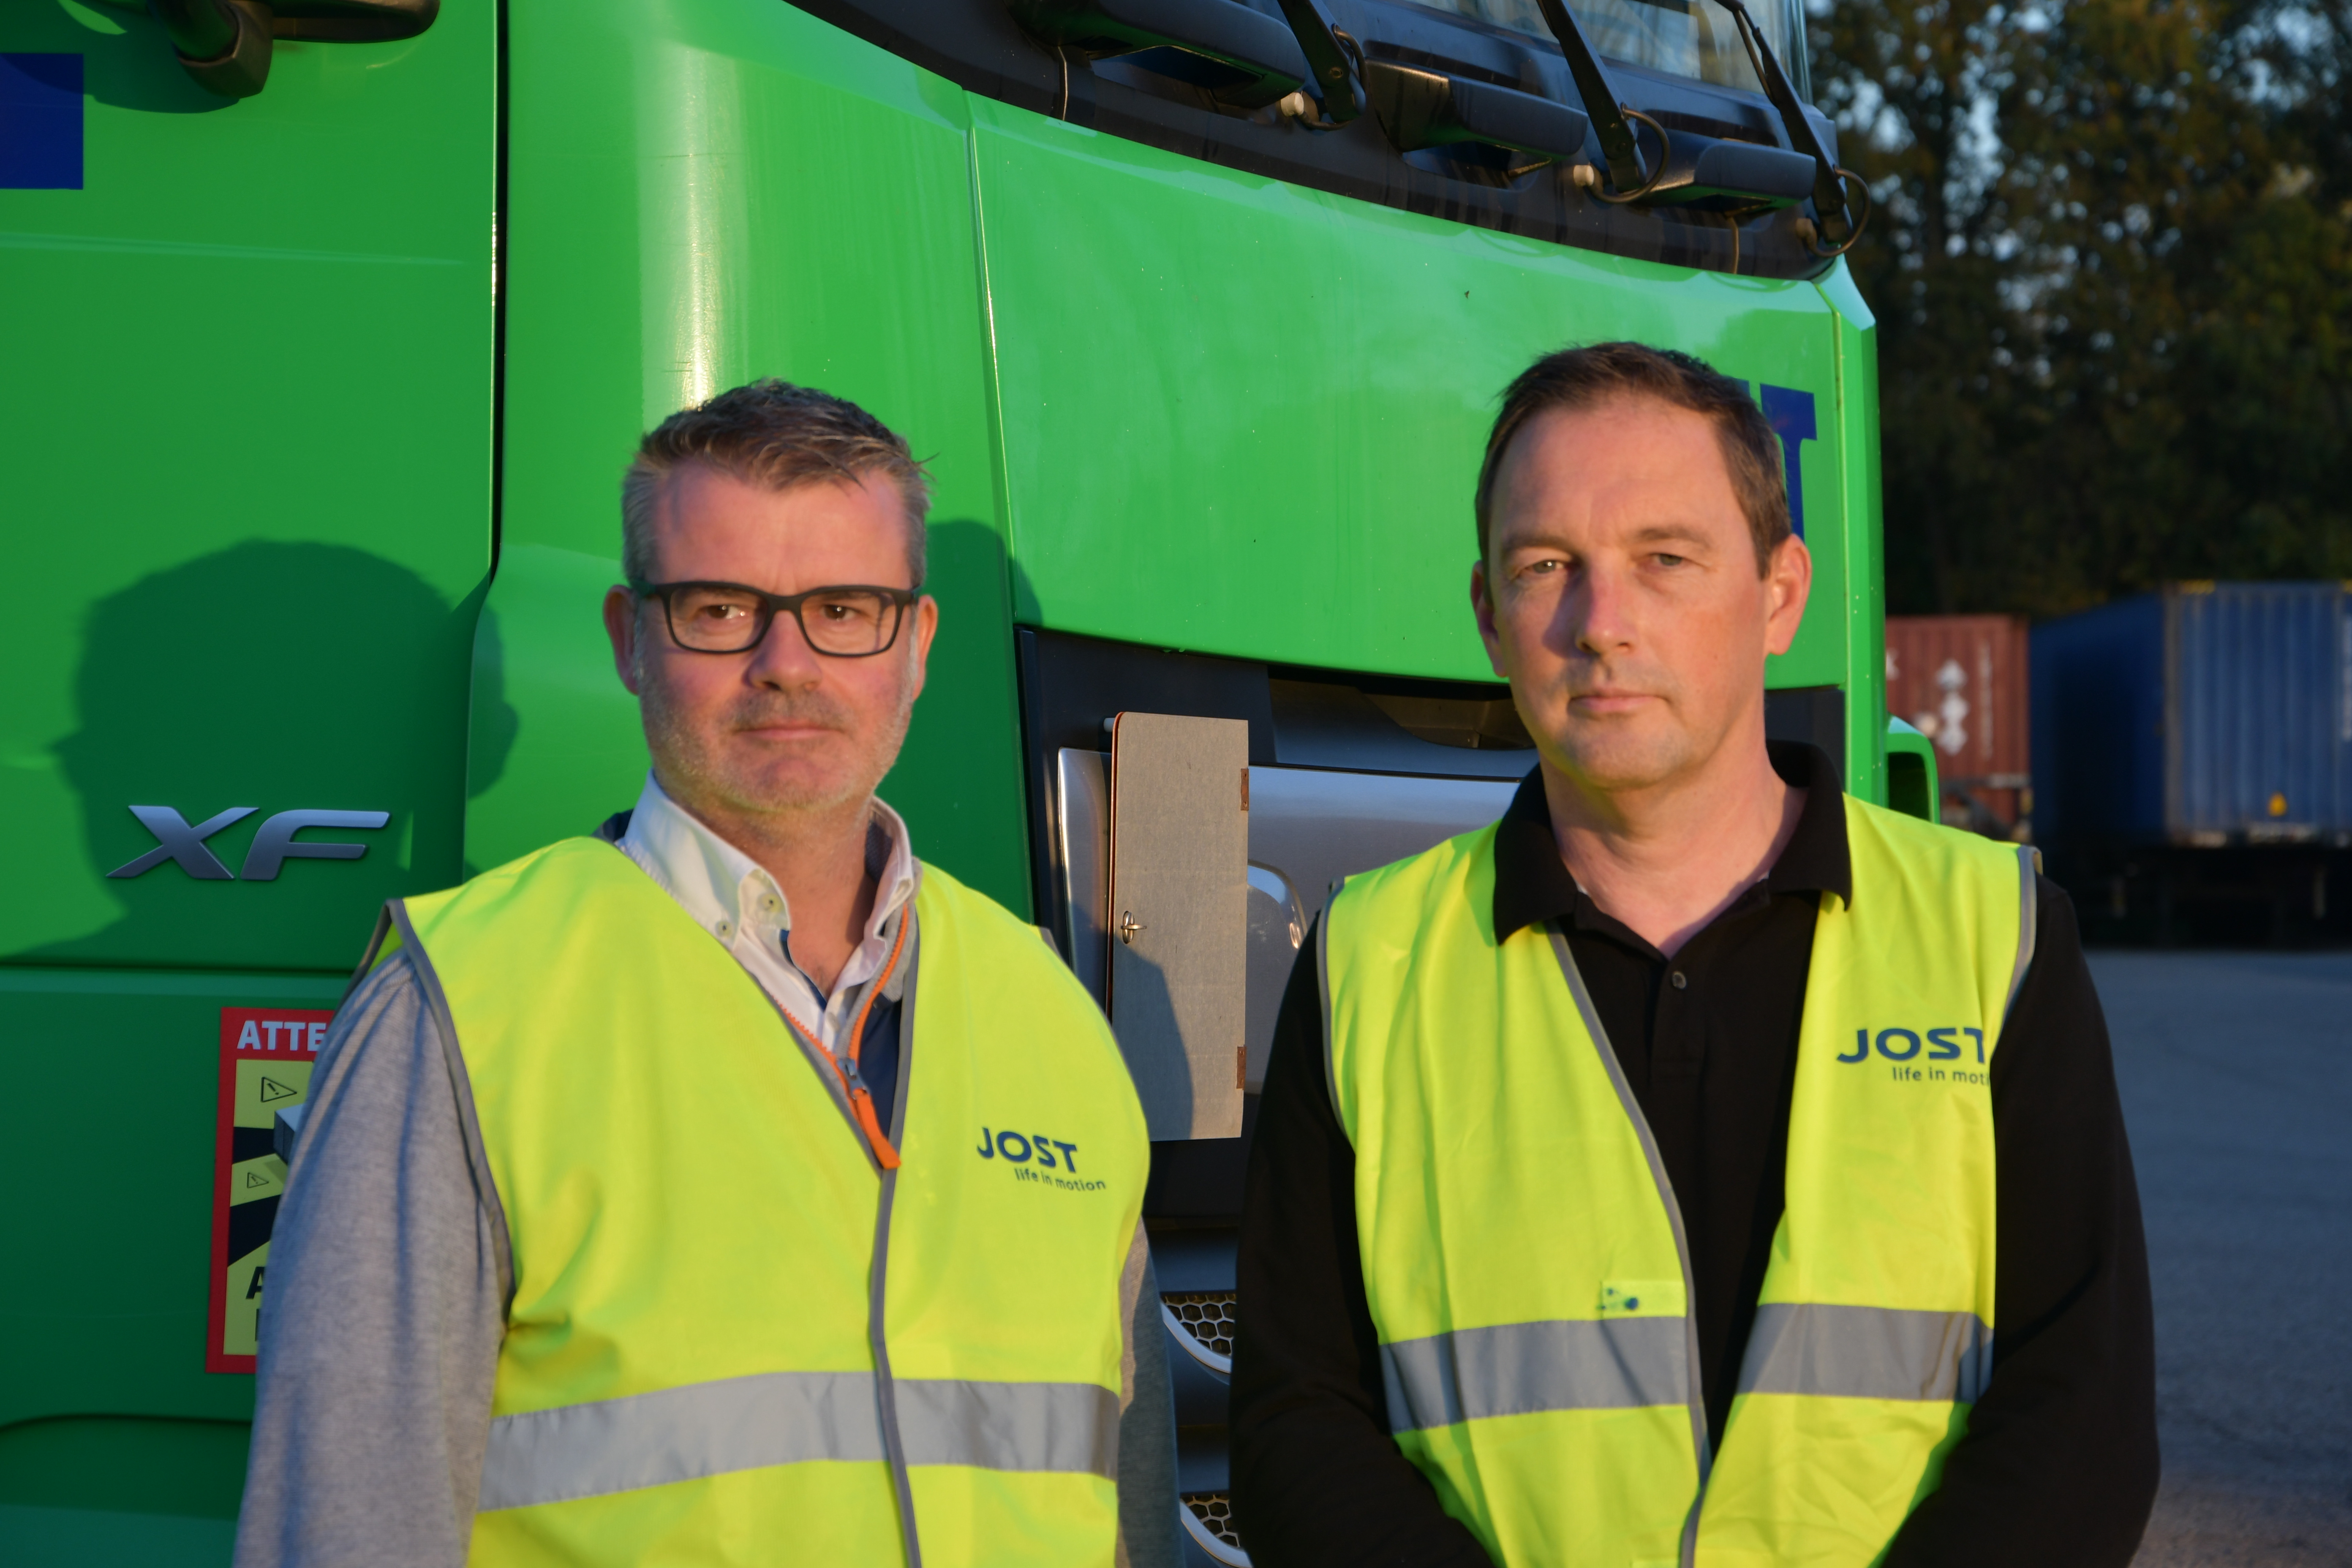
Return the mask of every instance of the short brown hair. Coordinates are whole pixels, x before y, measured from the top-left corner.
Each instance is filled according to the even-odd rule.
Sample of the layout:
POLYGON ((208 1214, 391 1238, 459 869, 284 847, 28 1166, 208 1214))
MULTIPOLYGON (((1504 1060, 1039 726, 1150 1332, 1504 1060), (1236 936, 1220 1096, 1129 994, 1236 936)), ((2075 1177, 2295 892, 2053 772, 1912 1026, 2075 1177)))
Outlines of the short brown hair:
POLYGON ((1510 384, 1488 440, 1475 500, 1480 559, 1487 557, 1494 487, 1510 442, 1531 419, 1543 413, 1585 409, 1616 397, 1651 397, 1713 419, 1734 490, 1748 524, 1761 574, 1769 570, 1771 554, 1792 532, 1780 442, 1742 382, 1722 375, 1696 356, 1627 342, 1612 342, 1559 351, 1539 359, 1510 384))
POLYGON ((910 586, 920 587, 925 576, 929 490, 924 464, 913 458, 907 441, 856 404, 824 392, 769 377, 720 394, 700 405, 677 413, 646 436, 623 480, 624 572, 633 582, 649 581, 654 569, 652 527, 656 501, 663 480, 679 465, 697 461, 743 482, 779 491, 814 482, 856 482, 871 472, 886 474, 897 484, 904 507, 910 586))

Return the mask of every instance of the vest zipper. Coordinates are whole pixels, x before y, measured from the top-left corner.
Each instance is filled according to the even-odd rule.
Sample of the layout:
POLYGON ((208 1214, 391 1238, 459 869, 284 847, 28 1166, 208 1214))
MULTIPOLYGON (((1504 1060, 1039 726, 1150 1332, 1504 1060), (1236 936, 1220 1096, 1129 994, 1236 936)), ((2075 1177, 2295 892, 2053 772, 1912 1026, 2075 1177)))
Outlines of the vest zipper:
POLYGON ((803 1035, 834 1067, 843 1085, 852 1120, 867 1142, 877 1163, 883 1171, 897 1171, 902 1158, 882 1128, 873 1098, 857 1069, 856 1057, 874 1002, 889 982, 904 948, 912 910, 911 903, 901 911, 899 931, 883 970, 870 982, 865 999, 846 1037, 850 1048, 847 1057, 826 1047, 813 1030, 807 1029, 783 1007, 777 1008, 791 1027, 803 1035))
MULTIPOLYGON (((878 1381, 878 1414, 899 1520, 907 1568, 923 1568, 923 1559, 904 1442, 898 1417, 897 1393, 887 1335, 887 1289, 890 1232, 895 1201, 898 1159, 894 1150, 879 1173, 879 1189, 870 1274, 869 1339, 878 1381)), ((900 1045, 897 1097, 902 1108, 908 1101, 912 1068, 911 1010, 916 999, 908 994, 899 1015, 900 1045)), ((902 916, 900 939, 875 987, 877 991, 894 972, 908 931, 914 920, 911 902, 902 916)), ((862 1042, 863 1016, 856 1034, 862 1042)), ((865 1100, 871 1117, 871 1095, 865 1100)))
POLYGON ((901 1163, 899 1155, 881 1126, 870 1091, 865 1084, 854 1061, 836 1057, 835 1061, 847 1090, 854 1115, 877 1162, 886 1170, 896 1170, 901 1163))

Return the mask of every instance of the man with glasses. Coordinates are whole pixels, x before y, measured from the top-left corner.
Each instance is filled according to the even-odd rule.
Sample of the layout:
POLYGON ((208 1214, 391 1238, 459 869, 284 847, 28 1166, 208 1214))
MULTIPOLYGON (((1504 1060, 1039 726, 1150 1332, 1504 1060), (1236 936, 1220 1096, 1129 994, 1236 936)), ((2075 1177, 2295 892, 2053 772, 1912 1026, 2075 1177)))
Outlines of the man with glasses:
POLYGON ((1090 999, 1031 927, 915 857, 905 823, 873 794, 898 754, 940 612, 923 592, 925 478, 902 438, 845 400, 767 380, 675 416, 646 437, 624 482, 625 575, 604 606, 621 679, 639 700, 653 766, 634 810, 445 893, 393 902, 322 1050, 274 1240, 239 1564, 694 1562, 1167 1563, 1176 1561, 1171 1412, 1139 1209, 1149 1155, 1143 1120, 1114 1042, 1090 999))

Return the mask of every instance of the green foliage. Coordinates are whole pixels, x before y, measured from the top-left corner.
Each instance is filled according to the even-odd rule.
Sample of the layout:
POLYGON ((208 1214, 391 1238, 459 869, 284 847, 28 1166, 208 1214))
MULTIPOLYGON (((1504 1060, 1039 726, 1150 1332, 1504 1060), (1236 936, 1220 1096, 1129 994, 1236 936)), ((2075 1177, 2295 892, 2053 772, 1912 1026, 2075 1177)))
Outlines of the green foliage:
POLYGON ((2352 122, 2345 95, 2352 55, 2352 0, 2317 10, 2279 0, 2056 0, 2019 10, 1992 0, 1845 0, 1812 20, 1813 77, 1822 107, 1839 117, 1845 161, 1870 180, 1880 210, 1852 260, 1880 318, 1889 610, 2062 613, 2175 578, 2352 576, 2352 122))

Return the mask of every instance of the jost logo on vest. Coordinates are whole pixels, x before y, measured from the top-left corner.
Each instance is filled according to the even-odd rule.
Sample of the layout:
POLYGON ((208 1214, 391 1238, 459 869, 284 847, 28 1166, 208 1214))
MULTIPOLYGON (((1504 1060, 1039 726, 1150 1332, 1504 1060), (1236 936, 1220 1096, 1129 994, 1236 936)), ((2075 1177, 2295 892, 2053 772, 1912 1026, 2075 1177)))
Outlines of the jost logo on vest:
POLYGON ((1080 1175, 1077 1171, 1077 1144, 1035 1134, 1000 1130, 993 1131, 982 1126, 977 1152, 982 1159, 1003 1160, 1014 1179, 1072 1191, 1103 1190, 1107 1183, 1080 1175), (1046 1175, 1049 1171, 1067 1172, 1067 1175, 1046 1175))
POLYGON ((1874 1053, 1890 1065, 1891 1076, 1899 1081, 1949 1081, 1961 1084, 1982 1084, 1987 1082, 1984 1031, 1976 1027, 1952 1026, 1916 1030, 1899 1026, 1876 1029, 1858 1027, 1853 1049, 1835 1058, 1842 1064, 1857 1065, 1868 1061, 1874 1053), (1932 1064, 1958 1061, 1967 1065, 1948 1069, 1932 1064), (1966 1037, 1973 1048, 1972 1058, 1962 1048, 1961 1037, 1966 1037))

